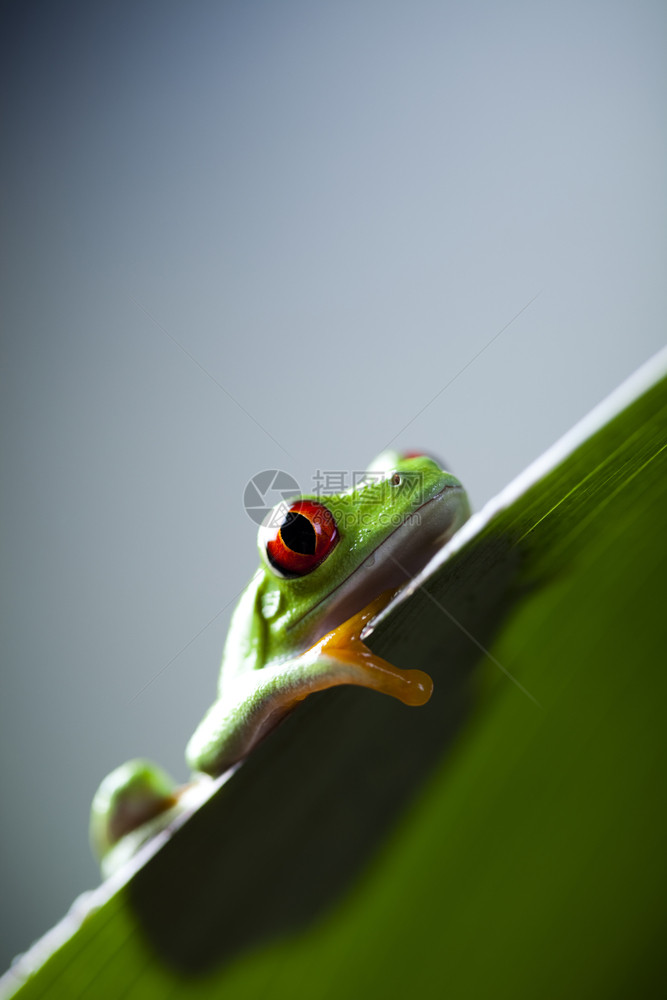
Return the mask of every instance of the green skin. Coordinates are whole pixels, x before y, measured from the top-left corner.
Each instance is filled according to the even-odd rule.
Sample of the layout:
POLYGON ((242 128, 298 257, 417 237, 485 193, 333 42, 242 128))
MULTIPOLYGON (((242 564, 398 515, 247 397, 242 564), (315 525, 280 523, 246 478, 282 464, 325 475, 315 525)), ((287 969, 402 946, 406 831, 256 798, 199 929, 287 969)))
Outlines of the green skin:
MULTIPOLYGON (((365 659, 345 649, 342 657, 321 648, 320 639, 362 610, 381 593, 404 584, 418 572, 470 515, 467 497, 459 481, 426 456, 407 458, 388 450, 372 463, 364 481, 336 496, 302 497, 324 503, 336 519, 338 542, 316 568, 300 577, 280 577, 268 561, 265 549, 267 528, 259 530, 260 567, 242 596, 231 620, 220 672, 217 700, 201 721, 186 748, 186 760, 196 776, 219 775, 243 758, 290 709, 311 692, 343 683, 359 684, 388 692, 407 701, 400 692, 401 679, 392 679, 392 689, 370 678, 365 659)), ((91 814, 91 837, 95 852, 103 859, 119 841, 143 824, 150 825, 178 802, 167 775, 149 763, 139 759, 121 766, 103 781, 94 799, 91 814)))

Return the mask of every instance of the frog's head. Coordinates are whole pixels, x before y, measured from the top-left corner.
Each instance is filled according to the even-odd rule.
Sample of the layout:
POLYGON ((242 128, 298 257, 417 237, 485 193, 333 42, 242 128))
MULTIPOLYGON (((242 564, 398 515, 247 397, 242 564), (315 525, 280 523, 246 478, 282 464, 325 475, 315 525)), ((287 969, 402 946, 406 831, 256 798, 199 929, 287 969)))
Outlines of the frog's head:
POLYGON ((268 658, 297 655, 374 600, 382 592, 402 586, 415 576, 470 515, 468 500, 460 481, 429 456, 411 453, 408 458, 395 452, 386 452, 373 462, 364 478, 352 488, 340 494, 328 496, 303 496, 286 507, 275 509, 260 529, 258 543, 264 569, 264 579, 259 598, 267 629, 266 638, 268 658))

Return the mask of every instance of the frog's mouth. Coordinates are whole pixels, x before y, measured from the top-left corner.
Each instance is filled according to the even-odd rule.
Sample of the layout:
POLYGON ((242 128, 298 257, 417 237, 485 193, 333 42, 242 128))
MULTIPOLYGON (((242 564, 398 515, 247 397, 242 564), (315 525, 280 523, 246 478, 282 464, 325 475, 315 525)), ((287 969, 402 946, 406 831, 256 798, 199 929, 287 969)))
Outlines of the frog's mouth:
POLYGON ((287 627, 291 630, 312 617, 313 629, 306 629, 302 642, 302 650, 307 649, 329 632, 359 612, 385 591, 403 587, 422 569, 469 516, 469 508, 465 492, 460 484, 447 484, 436 494, 413 511, 372 551, 360 565, 302 616, 287 627))

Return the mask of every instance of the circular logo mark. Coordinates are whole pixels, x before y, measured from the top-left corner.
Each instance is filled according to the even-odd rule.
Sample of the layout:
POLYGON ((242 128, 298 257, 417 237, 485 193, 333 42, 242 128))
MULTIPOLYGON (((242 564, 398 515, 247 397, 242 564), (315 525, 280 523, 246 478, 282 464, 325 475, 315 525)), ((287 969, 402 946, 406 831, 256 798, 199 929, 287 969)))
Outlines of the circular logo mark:
POLYGON ((243 496, 244 508, 249 517, 257 524, 262 524, 270 510, 278 504, 284 503, 292 497, 300 495, 301 491, 297 482, 291 475, 280 470, 272 469, 257 473, 246 485, 243 496))

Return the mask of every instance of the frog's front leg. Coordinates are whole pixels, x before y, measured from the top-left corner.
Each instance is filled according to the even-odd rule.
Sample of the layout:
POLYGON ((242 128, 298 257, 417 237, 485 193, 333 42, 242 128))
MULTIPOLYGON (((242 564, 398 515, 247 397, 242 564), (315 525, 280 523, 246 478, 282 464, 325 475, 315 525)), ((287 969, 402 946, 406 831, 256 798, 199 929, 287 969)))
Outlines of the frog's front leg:
POLYGON ((186 750, 187 762, 193 770, 216 776, 246 756, 255 745, 302 700, 312 693, 341 685, 363 686, 392 696, 409 705, 423 705, 430 697, 433 685, 430 677, 420 670, 401 670, 371 652, 361 639, 361 634, 367 623, 385 607, 391 595, 383 594, 360 612, 326 635, 311 648, 296 658, 251 672, 236 679, 207 713, 190 740, 186 750))

